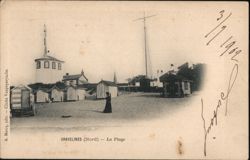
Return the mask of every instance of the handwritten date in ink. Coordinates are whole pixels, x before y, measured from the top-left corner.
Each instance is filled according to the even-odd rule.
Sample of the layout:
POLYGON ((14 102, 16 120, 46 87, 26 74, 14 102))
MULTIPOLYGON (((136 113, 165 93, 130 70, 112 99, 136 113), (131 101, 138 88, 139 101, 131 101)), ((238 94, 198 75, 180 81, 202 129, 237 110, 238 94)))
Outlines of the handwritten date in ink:
MULTIPOLYGON (((225 10, 221 10, 219 13, 219 15, 216 19, 219 23, 207 33, 204 37, 208 40, 206 44, 208 46, 217 38, 219 38, 223 33, 226 34, 225 31, 225 30, 229 28, 227 24, 226 26, 226 22, 229 21, 232 15, 232 13, 226 13, 226 11, 225 10)), ((234 36, 230 35, 229 34, 228 38, 221 42, 220 48, 221 48, 225 49, 220 53, 219 57, 223 56, 226 53, 231 56, 231 60, 234 61, 238 62, 237 56, 243 51, 237 46, 237 42, 236 40, 232 40, 234 36)))

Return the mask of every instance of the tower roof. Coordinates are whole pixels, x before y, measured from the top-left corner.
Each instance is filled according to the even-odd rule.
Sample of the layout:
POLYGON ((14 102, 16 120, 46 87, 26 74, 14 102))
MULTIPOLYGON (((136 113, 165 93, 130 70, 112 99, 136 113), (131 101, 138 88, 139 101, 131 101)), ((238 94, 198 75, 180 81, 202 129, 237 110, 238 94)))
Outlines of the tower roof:
POLYGON ((35 59, 35 61, 42 60, 49 60, 61 62, 65 62, 63 61, 51 56, 48 56, 47 54, 43 56, 43 57, 35 59))

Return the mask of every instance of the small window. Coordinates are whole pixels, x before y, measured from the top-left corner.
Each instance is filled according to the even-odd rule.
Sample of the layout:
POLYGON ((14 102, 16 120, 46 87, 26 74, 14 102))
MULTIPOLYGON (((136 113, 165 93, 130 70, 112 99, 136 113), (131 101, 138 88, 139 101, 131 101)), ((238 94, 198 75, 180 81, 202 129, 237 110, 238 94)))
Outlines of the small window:
POLYGON ((58 63, 58 70, 61 70, 61 63, 58 63))
POLYGON ((39 61, 37 61, 36 65, 37 63, 37 69, 40 69, 41 67, 41 62, 39 61))
POLYGON ((184 82, 184 89, 187 90, 188 90, 188 82, 184 82))
POLYGON ((56 69, 56 63, 54 62, 52 62, 52 69, 56 69))
POLYGON ((45 61, 44 64, 44 68, 49 68, 49 61, 45 61))

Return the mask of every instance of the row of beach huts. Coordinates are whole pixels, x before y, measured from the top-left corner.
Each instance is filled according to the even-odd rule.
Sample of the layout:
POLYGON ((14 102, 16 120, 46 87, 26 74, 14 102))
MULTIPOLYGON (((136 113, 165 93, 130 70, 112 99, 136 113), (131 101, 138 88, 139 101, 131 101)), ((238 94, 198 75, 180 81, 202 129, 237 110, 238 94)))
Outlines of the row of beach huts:
POLYGON ((31 95, 28 97, 32 97, 34 102, 37 103, 59 102, 85 100, 86 96, 90 92, 94 90, 96 98, 97 99, 101 99, 106 97, 106 92, 110 93, 112 97, 116 97, 118 94, 118 89, 117 85, 112 82, 108 81, 103 81, 103 80, 97 84, 93 84, 79 85, 76 86, 72 85, 65 85, 64 83, 58 82, 54 84, 43 84, 39 83, 33 84, 27 86, 23 85, 13 86, 12 85, 10 95, 11 93, 11 103, 17 99, 19 98, 26 97, 28 93, 31 95))
POLYGON ((34 103, 49 103, 53 102, 72 101, 81 100, 85 99, 85 90, 82 88, 77 88, 73 86, 69 86, 61 87, 63 86, 58 84, 52 85, 37 84, 33 85, 24 86, 26 85, 20 85, 13 87, 11 87, 10 94, 10 108, 12 112, 12 114, 18 114, 22 113, 34 115, 34 110, 33 110, 35 106, 34 103), (37 87, 39 88, 34 88, 37 87))
POLYGON ((36 103, 51 102, 58 102, 69 101, 84 100, 85 98, 85 88, 71 85, 67 86, 62 83, 57 83, 55 84, 39 84, 29 85, 34 95, 34 100, 36 103))
POLYGON ((22 114, 34 115, 34 111, 35 103, 47 103, 75 101, 85 100, 86 96, 92 96, 96 97, 93 99, 102 99, 106 97, 106 92, 110 93, 112 97, 118 96, 118 88, 116 84, 112 82, 102 80, 97 84, 93 84, 87 83, 89 84, 75 85, 69 84, 67 85, 61 82, 58 82, 54 84, 45 84, 39 83, 31 84, 26 86, 26 85, 11 86, 10 91, 10 108, 13 114, 19 114, 24 115, 22 114))

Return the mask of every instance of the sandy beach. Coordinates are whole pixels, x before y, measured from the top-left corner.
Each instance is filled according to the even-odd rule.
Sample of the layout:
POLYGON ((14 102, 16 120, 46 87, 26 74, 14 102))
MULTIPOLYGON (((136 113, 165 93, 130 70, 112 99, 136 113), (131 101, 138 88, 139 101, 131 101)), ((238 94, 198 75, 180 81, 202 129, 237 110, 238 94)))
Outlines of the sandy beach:
POLYGON ((87 130, 98 129, 106 127, 117 127, 128 124, 132 124, 144 120, 148 120, 160 118, 164 116, 170 116, 172 113, 180 111, 185 105, 192 97, 178 98, 165 98, 161 97, 159 93, 127 93, 112 99, 112 107, 113 113, 109 114, 102 113, 105 105, 105 100, 91 100, 87 98, 86 100, 71 102, 47 103, 41 103, 36 105, 37 114, 33 117, 15 117, 11 118, 11 132, 23 132, 24 130, 41 131, 59 131, 70 130, 74 131, 81 130, 87 130))

